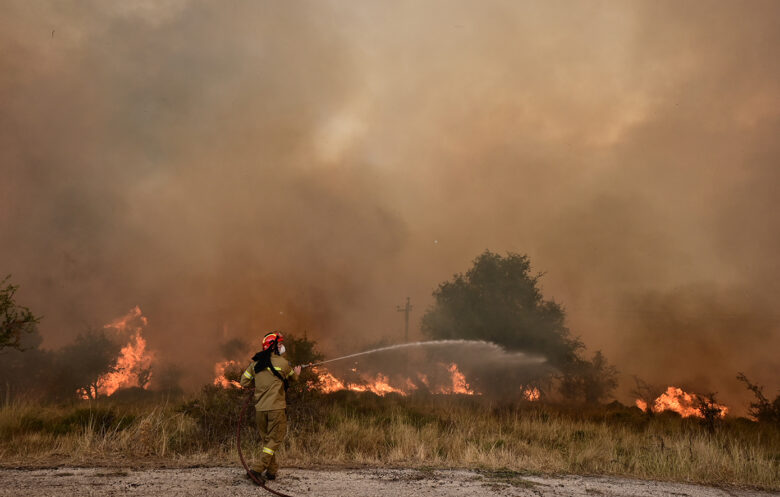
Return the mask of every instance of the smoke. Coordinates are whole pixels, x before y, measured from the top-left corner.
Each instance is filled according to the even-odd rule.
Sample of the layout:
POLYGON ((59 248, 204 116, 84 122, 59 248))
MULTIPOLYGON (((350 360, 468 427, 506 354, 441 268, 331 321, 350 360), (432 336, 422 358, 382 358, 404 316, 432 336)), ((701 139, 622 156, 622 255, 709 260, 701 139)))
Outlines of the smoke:
POLYGON ((734 398, 736 370, 775 389, 777 361, 766 352, 780 347, 780 322, 771 305, 779 295, 777 197, 780 118, 779 4, 769 1, 744 6, 727 2, 681 5, 676 2, 572 3, 564 2, 364 2, 346 8, 337 2, 281 3, 231 3, 179 0, 121 5, 97 1, 34 2, 11 0, 0 5, 0 272, 13 273, 21 301, 45 317, 40 328, 48 348, 62 345, 87 326, 101 326, 138 304, 149 319, 148 343, 162 362, 191 365, 182 373, 190 387, 209 380, 221 343, 234 338, 256 345, 267 329, 305 331, 331 355, 402 335, 402 317, 394 309, 408 295, 414 304, 413 324, 431 302, 430 292, 485 249, 528 253, 536 269, 546 271, 544 294, 566 305, 571 330, 626 372, 654 382, 698 382, 734 398))
POLYGON ((680 288, 668 293, 653 292, 629 297, 623 304, 626 311, 623 318, 632 332, 622 340, 621 346, 627 355, 637 360, 632 371, 641 377, 668 384, 685 385, 700 393, 717 392, 721 398, 740 399, 743 405, 752 396, 743 386, 732 381, 733 372, 745 367, 763 378, 771 378, 777 367, 776 355, 778 314, 772 302, 757 298, 748 291, 725 290, 714 288, 711 284, 680 288))

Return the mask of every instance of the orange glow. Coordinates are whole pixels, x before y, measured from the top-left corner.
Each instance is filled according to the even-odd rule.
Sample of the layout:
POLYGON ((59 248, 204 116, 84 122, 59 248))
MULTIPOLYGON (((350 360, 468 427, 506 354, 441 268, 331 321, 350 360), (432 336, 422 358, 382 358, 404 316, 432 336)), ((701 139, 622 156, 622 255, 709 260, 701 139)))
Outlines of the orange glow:
MULTIPOLYGON (((652 412, 659 413, 665 411, 675 411, 683 417, 689 417, 693 416, 702 418, 703 414, 698 410, 699 398, 696 394, 688 393, 677 387, 669 386, 666 391, 655 400, 652 407, 652 412)), ((646 412, 648 407, 646 402, 638 398, 635 402, 636 406, 646 412)), ((715 407, 721 408, 720 417, 723 418, 728 411, 728 407, 715 403, 715 407)))
MULTIPOLYGON (((358 392, 371 392, 382 397, 390 392, 405 396, 419 388, 419 384, 410 378, 400 379, 391 383, 389 376, 379 373, 374 376, 362 374, 359 382, 353 382, 340 379, 328 371, 318 368, 312 368, 318 376, 318 382, 315 388, 324 393, 330 393, 343 390, 348 390, 358 392)), ((465 376, 458 369, 457 364, 453 363, 448 366, 441 364, 450 374, 449 383, 437 388, 432 388, 427 375, 417 372, 417 378, 431 393, 440 394, 457 394, 474 395, 475 393, 466 380, 465 376)), ((352 373, 357 373, 357 368, 351 368, 352 373)))
MULTIPOLYGON (((118 337, 129 336, 127 344, 122 347, 114 365, 114 371, 102 375, 96 383, 98 387, 95 395, 103 395, 110 396, 120 389, 125 388, 138 387, 146 389, 151 378, 151 366, 155 356, 147 350, 147 343, 141 334, 148 322, 147 318, 143 316, 139 306, 135 306, 128 314, 105 325, 104 329, 114 329, 118 337)), ((89 393, 81 389, 78 394, 85 399, 90 398, 89 393)))
POLYGON ((316 367, 312 370, 319 375, 319 390, 325 393, 331 393, 337 391, 346 389, 344 383, 327 371, 321 373, 316 367))
POLYGON ((314 372, 318 374, 319 378, 319 390, 325 393, 330 393, 342 390, 348 390, 358 392, 371 392, 379 396, 383 396, 389 393, 397 393, 404 396, 408 393, 401 389, 393 387, 390 383, 388 377, 380 373, 373 378, 364 379, 364 383, 344 383, 329 372, 320 370, 315 367, 314 372))
POLYGON ((448 394, 453 394, 474 395, 474 392, 466 381, 465 375, 459 371, 457 366, 455 363, 451 363, 449 367, 447 368, 451 375, 451 387, 441 387, 437 393, 448 394))
POLYGON ((526 387, 523 391, 523 398, 528 401, 538 401, 540 398, 540 390, 536 387, 526 387))
MULTIPOLYGON (((132 337, 130 343, 123 347, 117 360, 116 366, 117 370, 105 375, 101 378, 103 385, 102 393, 109 396, 121 388, 139 387, 139 371, 150 367, 152 358, 150 354, 147 354, 145 339, 138 333, 132 337)), ((146 384, 141 387, 146 389, 146 384)))
MULTIPOLYGON (((388 377, 381 374, 377 374, 376 378, 365 385, 365 388, 377 395, 383 396, 389 393, 397 393, 401 395, 406 395, 406 392, 400 389, 392 387, 389 382, 388 377)), ((360 388, 350 384, 350 389, 360 388)))
POLYGON ((142 315, 142 312, 139 306, 136 306, 124 316, 116 319, 110 323, 104 325, 104 328, 113 328, 119 331, 123 331, 131 328, 132 327, 145 327, 148 323, 147 318, 142 315))
POLYGON ((225 376, 226 368, 238 366, 238 362, 233 360, 228 360, 224 361, 218 362, 214 365, 214 371, 215 377, 213 381, 214 385, 224 388, 229 388, 233 387, 237 388, 241 388, 240 383, 234 380, 228 380, 225 376))

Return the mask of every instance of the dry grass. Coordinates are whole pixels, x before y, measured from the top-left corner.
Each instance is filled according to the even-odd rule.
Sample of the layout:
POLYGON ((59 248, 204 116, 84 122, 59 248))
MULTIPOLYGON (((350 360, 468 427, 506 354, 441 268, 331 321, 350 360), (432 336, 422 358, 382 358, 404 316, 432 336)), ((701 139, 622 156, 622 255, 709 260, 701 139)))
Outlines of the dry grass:
MULTIPOLYGON (((538 473, 603 474, 724 485, 734 485, 780 490, 780 429, 735 418, 721 423, 712 435, 696 421, 671 415, 647 418, 637 410, 616 406, 593 409, 577 409, 546 405, 496 406, 479 399, 435 396, 377 398, 371 395, 342 392, 332 395, 299 399, 290 411, 291 429, 281 456, 284 465, 451 467, 538 473)), ((209 389, 190 401, 97 402, 66 406, 46 406, 18 403, 0 408, 0 464, 7 466, 37 466, 54 464, 164 466, 237 464, 234 436, 235 419, 241 399, 239 393, 209 389)), ((257 452, 248 433, 244 452, 257 452)))

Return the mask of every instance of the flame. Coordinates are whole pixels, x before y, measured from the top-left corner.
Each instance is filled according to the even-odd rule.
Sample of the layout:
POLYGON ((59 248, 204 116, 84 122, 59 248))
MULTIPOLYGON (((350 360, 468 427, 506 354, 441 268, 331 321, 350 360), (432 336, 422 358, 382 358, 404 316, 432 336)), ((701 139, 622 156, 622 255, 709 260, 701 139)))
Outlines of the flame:
POLYGON ((532 402, 540 400, 540 390, 536 387, 526 387, 523 391, 523 398, 528 401, 532 402))
POLYGON ((374 380, 362 385, 349 384, 348 389, 356 391, 369 391, 379 396, 383 396, 389 393, 397 393, 401 395, 406 395, 406 392, 390 385, 388 377, 379 373, 374 380))
POLYGON ((453 394, 474 395, 474 392, 466 381, 465 375, 459 371, 457 366, 455 363, 451 363, 448 368, 447 368, 451 375, 451 387, 441 387, 437 393, 448 394, 453 394))
POLYGON ((408 393, 400 388, 396 388, 391 385, 388 377, 380 373, 375 377, 367 379, 364 383, 344 383, 329 372, 320 370, 315 367, 314 372, 318 374, 319 378, 319 390, 325 393, 330 393, 342 390, 348 390, 358 392, 364 392, 368 391, 380 396, 384 396, 389 393, 397 393, 404 396, 408 393))
POLYGON ((141 327, 145 327, 148 323, 148 319, 142 315, 141 308, 137 305, 124 316, 116 319, 110 323, 104 325, 104 328, 113 328, 120 331, 125 330, 133 326, 133 321, 137 319, 141 323, 141 327))
POLYGON ((337 391, 346 389, 344 383, 330 373, 326 371, 321 373, 317 368, 313 368, 313 371, 318 374, 319 378, 319 390, 325 393, 331 393, 337 391))
POLYGON ((226 368, 237 366, 239 365, 237 361, 231 360, 227 360, 225 361, 217 362, 214 366, 214 371, 215 377, 213 381, 214 385, 224 388, 229 388, 233 387, 237 388, 241 388, 240 383, 234 380, 228 380, 225 376, 226 368))
MULTIPOLYGON (((355 382, 340 379, 328 371, 318 368, 313 368, 313 372, 318 375, 318 381, 315 387, 323 393, 330 393, 342 390, 348 390, 358 392, 371 392, 377 395, 382 396, 393 393, 405 396, 419 388, 419 384, 407 377, 399 382, 391 383, 390 378, 386 375, 379 373, 374 376, 366 375, 358 375, 361 381, 355 382)), ((419 380, 430 392, 438 394, 462 394, 471 395, 475 393, 467 382, 465 376, 458 369, 457 364, 453 363, 448 366, 441 365, 449 371, 451 384, 432 389, 427 376, 421 373, 416 374, 419 380)), ((351 368, 352 373, 357 373, 357 368, 351 368)))
POLYGON ((122 348, 116 363, 116 371, 108 373, 99 380, 103 383, 102 393, 109 396, 116 392, 119 388, 139 387, 146 388, 146 385, 141 385, 139 381, 139 376, 142 370, 150 368, 152 357, 146 351, 146 340, 138 333, 133 336, 128 344, 122 348))
MULTIPOLYGON (((665 411, 675 411, 683 417, 704 417, 698 407, 700 398, 698 395, 688 393, 677 387, 669 386, 665 392, 656 398, 652 406, 652 412, 659 413, 665 411)), ((648 408, 647 402, 640 399, 635 400, 636 406, 646 412, 648 408)), ((724 418, 729 409, 724 405, 715 404, 714 406, 721 410, 719 417, 724 418)))
MULTIPOLYGON (((118 336, 129 336, 127 344, 122 347, 114 365, 113 371, 100 376, 96 383, 97 391, 93 394, 110 396, 122 388, 138 387, 146 389, 151 378, 151 366, 155 356, 147 350, 147 343, 141 334, 148 322, 147 318, 143 316, 139 306, 135 306, 129 313, 105 325, 104 329, 114 329, 118 336)), ((89 399, 90 393, 81 388, 78 393, 83 399, 89 399)))

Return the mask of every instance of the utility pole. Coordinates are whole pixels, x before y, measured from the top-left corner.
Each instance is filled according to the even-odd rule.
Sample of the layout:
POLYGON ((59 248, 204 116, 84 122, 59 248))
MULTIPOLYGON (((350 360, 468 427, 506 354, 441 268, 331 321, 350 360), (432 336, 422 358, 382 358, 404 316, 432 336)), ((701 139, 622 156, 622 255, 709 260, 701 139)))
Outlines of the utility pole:
POLYGON ((397 306, 397 312, 405 312, 405 318, 404 339, 404 343, 408 343, 409 339, 408 333, 409 329, 409 316, 411 311, 413 307, 410 303, 410 297, 407 297, 405 306, 397 306))

